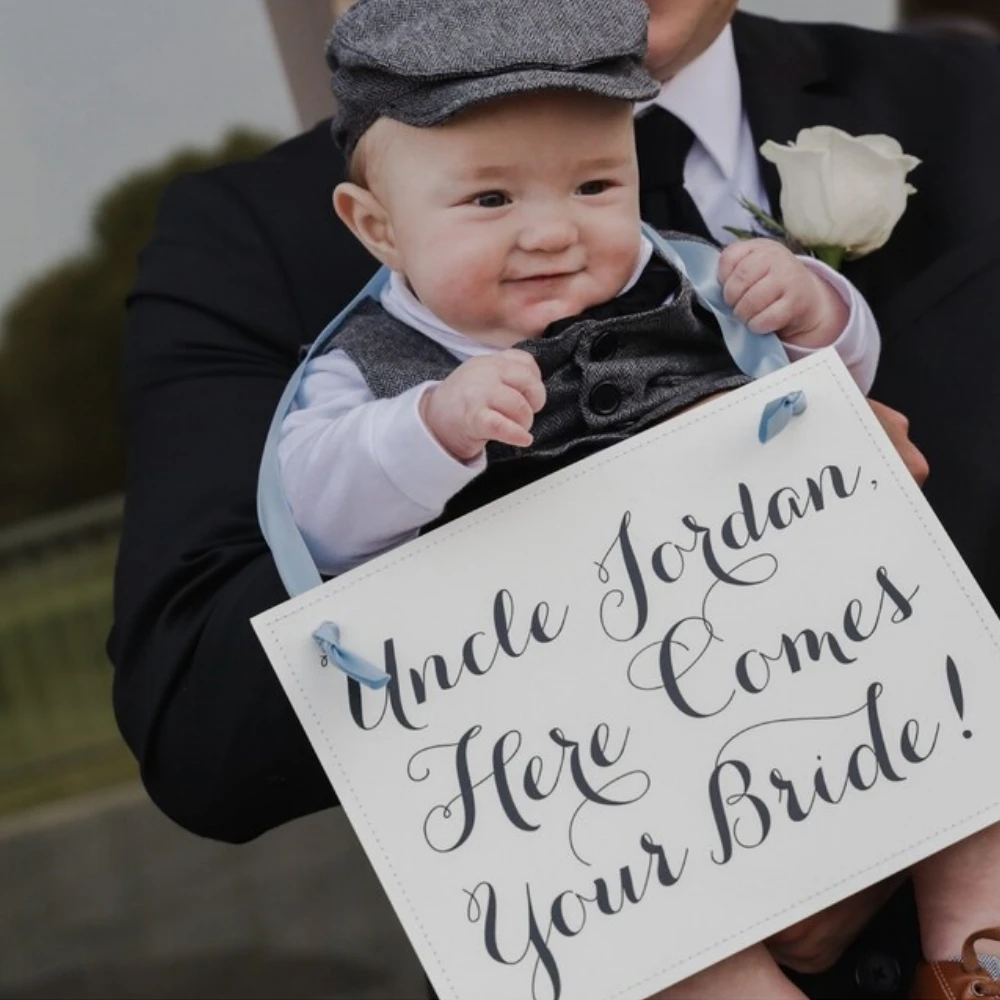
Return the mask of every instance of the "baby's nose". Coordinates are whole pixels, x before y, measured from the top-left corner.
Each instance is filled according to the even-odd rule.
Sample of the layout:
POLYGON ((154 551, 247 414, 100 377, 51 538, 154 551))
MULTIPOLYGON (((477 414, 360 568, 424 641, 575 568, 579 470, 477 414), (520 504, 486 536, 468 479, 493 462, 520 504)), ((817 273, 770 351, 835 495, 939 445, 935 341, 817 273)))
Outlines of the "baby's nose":
POLYGON ((519 242, 522 249, 529 252, 558 253, 573 245, 578 239, 578 230, 572 220, 564 216, 548 215, 535 218, 522 229, 519 242))

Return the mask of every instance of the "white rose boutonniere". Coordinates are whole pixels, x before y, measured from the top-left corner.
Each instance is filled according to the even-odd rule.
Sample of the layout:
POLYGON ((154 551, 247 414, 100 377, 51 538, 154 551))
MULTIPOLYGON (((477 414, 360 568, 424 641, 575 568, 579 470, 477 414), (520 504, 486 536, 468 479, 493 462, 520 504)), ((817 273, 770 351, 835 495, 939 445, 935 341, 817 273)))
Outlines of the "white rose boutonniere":
MULTIPOLYGON (((742 202, 769 236, 786 240, 793 249, 804 249, 835 268, 845 259, 858 259, 884 246, 906 209, 908 197, 917 191, 905 178, 922 161, 904 153, 898 141, 887 135, 852 136, 828 125, 800 130, 795 142, 784 146, 769 140, 761 146, 761 155, 777 166, 782 184, 780 203, 783 223, 778 223, 759 208, 746 201, 742 202)), ((733 230, 740 237, 760 234, 733 230)))

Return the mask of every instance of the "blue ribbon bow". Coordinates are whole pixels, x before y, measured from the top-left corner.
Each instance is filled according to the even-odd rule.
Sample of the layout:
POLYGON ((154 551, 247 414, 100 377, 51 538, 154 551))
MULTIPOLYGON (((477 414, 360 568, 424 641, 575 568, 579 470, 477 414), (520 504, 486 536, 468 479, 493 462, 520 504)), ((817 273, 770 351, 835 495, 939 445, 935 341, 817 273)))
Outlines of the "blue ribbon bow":
POLYGON ((793 416, 798 416, 805 411, 807 404, 804 392, 800 391, 795 391, 772 401, 765 405, 761 418, 758 430, 758 437, 761 445, 770 440, 786 427, 793 416))
POLYGON ((374 690, 382 689, 390 679, 388 673, 346 649, 340 644, 340 628, 335 622, 325 621, 311 634, 313 638, 326 660, 360 683, 374 690))

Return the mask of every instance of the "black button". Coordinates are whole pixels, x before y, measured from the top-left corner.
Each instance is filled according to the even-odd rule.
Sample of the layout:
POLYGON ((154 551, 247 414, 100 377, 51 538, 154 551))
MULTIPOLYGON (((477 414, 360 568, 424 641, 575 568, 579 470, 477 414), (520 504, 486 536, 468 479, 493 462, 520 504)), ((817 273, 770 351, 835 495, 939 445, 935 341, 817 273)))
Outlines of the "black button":
POLYGON ((592 389, 589 398, 591 408, 600 415, 608 415, 614 413, 621 404, 622 396, 620 390, 614 383, 605 381, 600 383, 592 389))
POLYGON ((618 349, 618 339, 616 334, 610 331, 606 331, 597 337, 592 343, 590 353, 591 360, 598 362, 606 361, 615 355, 618 349))
POLYGON ((864 994, 876 997, 887 997, 895 995, 901 984, 901 969, 896 957, 882 952, 868 952, 859 958, 855 971, 856 982, 864 994))

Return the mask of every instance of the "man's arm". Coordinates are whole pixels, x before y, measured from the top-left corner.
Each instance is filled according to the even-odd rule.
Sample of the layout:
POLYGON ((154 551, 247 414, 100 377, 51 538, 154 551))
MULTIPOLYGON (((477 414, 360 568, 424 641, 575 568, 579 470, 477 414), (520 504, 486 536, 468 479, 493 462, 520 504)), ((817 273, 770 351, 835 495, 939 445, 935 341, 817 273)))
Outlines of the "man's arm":
POLYGON ((165 196, 153 241, 141 257, 139 279, 131 301, 124 370, 128 460, 125 521, 115 585, 115 622, 108 646, 115 667, 114 702, 121 730, 139 761, 147 790, 164 812, 195 833, 223 840, 244 841, 292 818, 335 804, 334 795, 250 626, 249 618, 287 598, 255 519, 255 491, 260 452, 272 414, 305 337, 280 268, 252 214, 222 180, 211 174, 181 179, 165 196))

